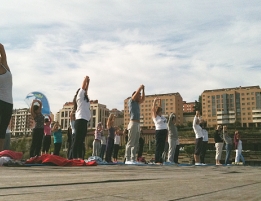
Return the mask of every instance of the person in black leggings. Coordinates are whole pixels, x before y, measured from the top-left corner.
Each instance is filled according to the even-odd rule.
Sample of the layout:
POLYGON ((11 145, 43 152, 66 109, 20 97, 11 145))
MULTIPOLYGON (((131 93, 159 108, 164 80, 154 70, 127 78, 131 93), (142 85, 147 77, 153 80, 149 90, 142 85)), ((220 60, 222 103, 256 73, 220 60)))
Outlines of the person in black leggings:
POLYGON ((6 53, 3 45, 0 42, 0 151, 2 151, 4 146, 4 142, 7 128, 9 124, 12 114, 13 107, 12 88, 12 75, 10 71, 10 69, 7 63, 6 53))
POLYGON ((32 136, 32 140, 30 150, 30 157, 40 156, 41 147, 44 134, 44 117, 42 113, 41 112, 42 108, 42 104, 41 101, 37 100, 33 100, 30 110, 32 118, 34 119, 35 125, 33 129, 32 136), (38 103, 38 105, 34 104, 37 103, 38 103))
POLYGON ((84 155, 83 150, 84 142, 87 132, 87 125, 91 117, 90 108, 90 103, 89 98, 87 94, 90 80, 88 76, 86 76, 83 81, 82 86, 81 88, 77 90, 76 94, 73 101, 74 102, 75 118, 76 118, 75 123, 75 139, 73 149, 73 159, 82 159, 84 155))

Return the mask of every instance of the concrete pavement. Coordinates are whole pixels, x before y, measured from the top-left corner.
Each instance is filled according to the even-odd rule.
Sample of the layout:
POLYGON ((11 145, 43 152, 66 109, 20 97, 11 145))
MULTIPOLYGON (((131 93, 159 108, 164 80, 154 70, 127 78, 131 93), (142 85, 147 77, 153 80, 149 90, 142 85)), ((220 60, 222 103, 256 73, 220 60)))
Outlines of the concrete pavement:
POLYGON ((261 167, 241 166, 178 166, 153 166, 101 165, 90 167, 68 167, 46 166, 20 167, 0 167, 1 174, 0 193, 0 200, 9 201, 24 200, 28 201, 35 200, 61 201, 82 200, 115 200, 113 201, 123 200, 198 200, 261 200, 261 167))

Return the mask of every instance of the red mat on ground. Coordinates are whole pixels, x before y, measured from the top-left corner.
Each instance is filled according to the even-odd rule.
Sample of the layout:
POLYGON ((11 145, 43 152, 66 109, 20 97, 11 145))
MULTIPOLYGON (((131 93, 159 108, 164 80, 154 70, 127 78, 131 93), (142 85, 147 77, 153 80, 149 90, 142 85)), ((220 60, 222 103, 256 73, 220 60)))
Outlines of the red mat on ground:
POLYGON ((65 158, 59 156, 47 154, 44 154, 44 155, 36 157, 29 159, 24 163, 29 164, 53 164, 59 166, 95 166, 97 165, 96 161, 91 161, 86 163, 84 160, 69 160, 65 158))
POLYGON ((11 157, 9 158, 16 160, 21 160, 23 155, 23 153, 21 152, 17 152, 9 150, 5 150, 0 152, 0 157, 5 157, 3 156, 7 157, 11 157))

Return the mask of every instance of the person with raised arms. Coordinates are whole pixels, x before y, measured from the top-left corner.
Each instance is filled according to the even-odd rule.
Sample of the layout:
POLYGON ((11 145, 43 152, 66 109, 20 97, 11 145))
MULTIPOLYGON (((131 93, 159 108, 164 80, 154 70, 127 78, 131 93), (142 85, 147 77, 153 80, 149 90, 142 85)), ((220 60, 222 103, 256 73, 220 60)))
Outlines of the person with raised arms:
POLYGON ((0 151, 2 151, 4 146, 5 137, 7 128, 11 118, 13 110, 13 106, 12 87, 12 75, 9 67, 7 63, 7 59, 5 50, 4 46, 0 43, 0 151))
POLYGON ((195 135, 196 140, 195 143, 195 150, 194 155, 195 165, 197 166, 202 165, 204 164, 200 163, 200 154, 202 149, 203 139, 203 134, 202 129, 199 124, 200 124, 200 112, 198 111, 196 111, 196 114, 193 121, 193 128, 195 135))
POLYGON ((126 159, 125 164, 137 164, 136 157, 136 152, 139 144, 140 130, 140 104, 144 103, 145 97, 145 86, 141 85, 138 89, 137 91, 133 92, 132 97, 129 99, 128 103, 130 116, 130 121, 128 125, 128 141, 126 145, 126 149, 125 154, 126 159), (141 94, 142 91, 142 96, 141 94))
POLYGON ((164 151, 165 143, 167 136, 168 132, 167 128, 168 130, 167 120, 162 114, 161 99, 159 98, 155 98, 153 102, 152 109, 152 119, 155 125, 156 132, 155 135, 156 142, 155 159, 155 164, 159 164, 159 165, 163 164, 163 160, 162 155, 164 151), (159 103, 156 105, 157 101, 159 103))
POLYGON ((91 116, 90 107, 90 101, 88 95, 88 90, 90 81, 90 77, 86 76, 83 81, 82 86, 81 88, 77 90, 76 94, 73 100, 75 113, 75 125, 74 123, 75 131, 75 139, 73 149, 73 159, 82 159, 84 155, 83 150, 84 142, 87 132, 87 125, 90 120, 91 116))
POLYGON ((44 117, 42 113, 42 104, 40 100, 33 100, 30 110, 31 114, 32 117, 34 122, 33 123, 34 127, 32 133, 32 140, 30 150, 30 157, 40 156, 41 147, 44 134, 44 117))

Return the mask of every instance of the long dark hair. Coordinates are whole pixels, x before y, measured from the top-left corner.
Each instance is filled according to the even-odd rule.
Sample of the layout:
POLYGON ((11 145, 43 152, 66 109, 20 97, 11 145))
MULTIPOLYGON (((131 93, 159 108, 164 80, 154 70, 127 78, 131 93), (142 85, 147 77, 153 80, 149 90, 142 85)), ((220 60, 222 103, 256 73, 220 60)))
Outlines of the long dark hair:
MULTIPOLYGON (((73 110, 76 111, 77 109, 77 103, 76 99, 79 92, 80 88, 76 91, 76 93, 73 99, 73 103, 74 105, 73 110)), ((89 99, 88 95, 84 94, 84 101, 85 99, 88 103, 89 101, 89 99)))
POLYGON ((77 104, 76 100, 78 93, 80 89, 80 87, 76 92, 75 97, 74 95, 73 102, 74 106, 73 109, 75 112, 77 109, 77 104))

